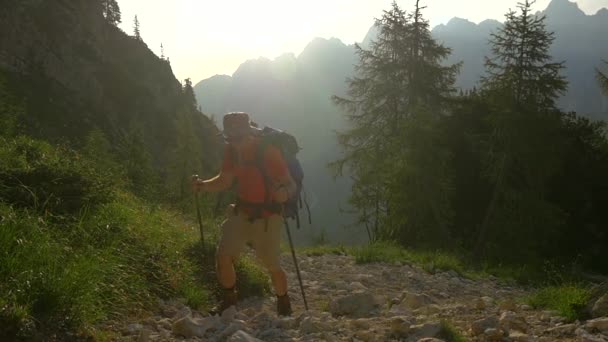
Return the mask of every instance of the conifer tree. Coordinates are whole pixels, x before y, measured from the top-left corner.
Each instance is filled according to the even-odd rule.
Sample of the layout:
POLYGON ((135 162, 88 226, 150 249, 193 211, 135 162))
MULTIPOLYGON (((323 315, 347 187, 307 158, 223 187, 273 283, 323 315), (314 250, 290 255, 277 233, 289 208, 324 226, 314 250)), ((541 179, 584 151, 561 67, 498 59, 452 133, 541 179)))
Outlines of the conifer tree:
MULTIPOLYGON (((608 74, 604 73, 598 69, 596 69, 597 74, 597 79, 599 83, 602 90, 607 97, 608 95, 608 74)), ((606 66, 608 66, 608 61, 603 61, 606 66)))
POLYGON ((352 129, 338 133, 338 140, 344 151, 344 157, 333 164, 339 176, 346 169, 352 175, 354 182, 351 203, 360 213, 358 222, 369 227, 371 241, 377 237, 406 240, 406 235, 422 227, 438 222, 444 227, 449 211, 444 196, 450 182, 446 179, 447 155, 428 143, 438 143, 438 122, 453 89, 453 85, 459 65, 443 66, 439 63, 449 55, 450 50, 432 39, 428 26, 421 13, 422 8, 417 1, 414 14, 408 15, 393 1, 392 8, 376 21, 379 33, 377 39, 371 42, 369 51, 356 45, 359 62, 355 67, 356 77, 347 80, 349 87, 348 98, 333 96, 334 102, 345 110, 352 129))
POLYGON ((491 103, 490 132, 480 145, 485 148, 484 156, 485 174, 493 190, 475 242, 475 253, 480 256, 491 249, 498 254, 505 252, 488 246, 519 246, 529 254, 541 248, 536 244, 550 239, 560 223, 560 211, 545 199, 551 177, 560 167, 560 137, 561 113, 555 108, 555 99, 565 91, 567 84, 559 72, 563 67, 562 63, 552 62, 549 51, 554 38, 553 33, 546 30, 545 17, 532 14, 531 7, 535 2, 526 0, 518 5, 518 12, 512 11, 507 12, 504 26, 491 35, 492 58, 486 57, 487 76, 482 81, 484 95, 491 103))
POLYGON ((121 12, 118 3, 114 0, 102 0, 102 6, 103 14, 106 20, 113 25, 116 26, 121 23, 121 12))
POLYGON ((554 39, 554 33, 546 30, 545 15, 539 16, 531 13, 531 8, 535 0, 526 0, 522 3, 518 3, 519 14, 511 10, 505 15, 506 19, 503 27, 499 29, 497 33, 492 33, 490 41, 493 58, 486 57, 485 65, 488 76, 482 79, 485 89, 502 90, 512 104, 521 108, 523 106, 530 109, 548 110, 554 108, 556 98, 565 92, 567 85, 564 77, 559 74, 563 66, 563 62, 552 62, 549 51, 554 39))
POLYGON ((137 15, 135 15, 134 20, 134 35, 136 39, 141 41, 142 40, 141 36, 140 27, 140 23, 138 19, 137 15))

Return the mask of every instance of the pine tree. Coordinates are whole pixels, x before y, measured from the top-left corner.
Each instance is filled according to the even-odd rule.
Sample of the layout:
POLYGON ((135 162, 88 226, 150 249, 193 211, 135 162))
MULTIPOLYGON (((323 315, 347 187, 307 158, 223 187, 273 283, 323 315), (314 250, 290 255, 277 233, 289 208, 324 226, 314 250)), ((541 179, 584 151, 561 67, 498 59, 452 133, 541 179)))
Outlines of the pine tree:
POLYGON ((440 62, 448 56, 451 50, 432 40, 427 21, 422 18, 421 9, 417 1, 414 14, 408 15, 393 1, 392 8, 376 21, 379 33, 377 39, 371 42, 369 51, 356 45, 359 62, 356 66, 356 77, 346 80, 349 85, 348 98, 334 96, 333 101, 345 110, 353 128, 338 134, 338 141, 344 150, 344 157, 333 164, 338 175, 347 169, 354 179, 351 203, 361 213, 358 222, 368 227, 370 238, 394 238, 405 240, 405 235, 432 222, 445 226, 447 209, 443 194, 449 184, 446 171, 446 157, 440 147, 427 145, 437 142, 439 121, 453 90, 453 85, 459 65, 442 66, 440 62), (422 210, 426 215, 415 215, 422 210), (424 195, 424 201, 418 201, 419 197, 424 195))
POLYGON ((525 0, 524 4, 518 2, 519 14, 511 10, 505 15, 506 19, 504 26, 496 33, 492 33, 490 41, 494 57, 490 58, 486 57, 485 65, 488 76, 481 80, 486 89, 501 90, 508 96, 509 101, 516 106, 543 110, 554 109, 556 98, 565 92, 567 85, 564 77, 559 75, 564 62, 552 62, 549 52, 550 47, 554 40, 554 33, 546 31, 545 16, 538 16, 531 13, 531 7, 536 1, 525 0))
POLYGON ((134 20, 134 35, 136 39, 141 41, 142 39, 140 31, 140 23, 138 19, 137 15, 135 15, 134 20))
MULTIPOLYGON (((555 36, 545 28, 545 17, 530 14, 534 0, 518 4, 519 13, 508 11, 504 26, 491 36, 492 58, 486 57, 486 68, 488 76, 482 79, 484 95, 490 103, 491 111, 489 115, 490 134, 479 143, 484 149, 485 175, 493 189, 475 244, 475 253, 480 256, 491 249, 492 243, 505 247, 515 245, 522 248, 522 257, 527 258, 523 253, 533 253, 539 250, 539 244, 551 238, 560 223, 560 210, 545 199, 551 177, 559 170, 561 161, 559 132, 561 123, 561 114, 555 107, 555 99, 566 90, 567 83, 559 73, 563 67, 562 63, 551 62, 549 51, 555 36)), ((504 255, 506 251, 493 247, 493 252, 504 255)))
POLYGON ((102 6, 103 14, 106 20, 113 25, 116 26, 121 22, 121 12, 118 3, 114 0, 102 0, 102 6))
POLYGON ((164 47, 162 43, 161 44, 160 48, 161 50, 161 55, 160 57, 163 61, 165 58, 164 47))
MULTIPOLYGON (((602 90, 607 97, 608 95, 608 74, 604 73, 598 69, 596 69, 597 77, 597 79, 599 83, 602 90)), ((607 66, 608 66, 608 61, 603 61, 607 66)))

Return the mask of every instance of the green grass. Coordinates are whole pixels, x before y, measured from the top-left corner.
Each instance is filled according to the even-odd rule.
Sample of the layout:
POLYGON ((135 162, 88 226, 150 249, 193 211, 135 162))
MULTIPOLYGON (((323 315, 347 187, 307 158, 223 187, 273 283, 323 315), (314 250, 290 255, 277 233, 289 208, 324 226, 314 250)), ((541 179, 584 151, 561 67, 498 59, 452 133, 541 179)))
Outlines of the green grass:
POLYGON ((526 300, 528 304, 537 309, 548 309, 557 311, 562 316, 571 321, 585 318, 585 313, 584 309, 589 299, 590 293, 588 289, 579 285, 569 284, 571 285, 549 286, 545 287, 538 290, 526 300))
POLYGON ((352 248, 351 252, 357 263, 383 262, 390 263, 399 263, 415 264, 419 265, 429 272, 453 270, 461 275, 471 275, 466 270, 463 262, 457 256, 443 252, 437 251, 415 251, 409 250, 392 243, 384 242, 378 242, 373 244, 361 247, 352 248))
POLYGON ((309 256, 319 256, 328 254, 343 255, 348 255, 350 248, 345 247, 341 245, 334 246, 332 245, 318 245, 314 246, 300 247, 295 249, 298 254, 303 254, 309 256))
MULTIPOLYGON (((156 309, 158 298, 184 298, 193 309, 205 309, 215 304, 216 282, 213 254, 218 235, 217 222, 205 219, 206 247, 201 247, 199 227, 195 220, 194 209, 187 215, 157 203, 149 203, 122 189, 120 184, 102 176, 96 178, 95 167, 75 152, 67 152, 43 142, 21 137, 13 140, 0 139, 0 159, 9 163, 0 163, 0 280, 0 340, 30 340, 55 335, 60 339, 69 333, 103 338, 112 334, 96 328, 102 323, 112 321, 123 322, 126 318, 144 315, 156 309), (203 251, 207 252, 208 258, 203 259, 203 251)), ((242 297, 268 294, 268 280, 261 268, 246 258, 237 265, 242 297)), ((210 217, 206 211, 204 217, 210 217)))
POLYGON ((450 323, 448 321, 442 320, 441 323, 441 330, 438 336, 447 342, 465 342, 466 340, 462 334, 450 323))

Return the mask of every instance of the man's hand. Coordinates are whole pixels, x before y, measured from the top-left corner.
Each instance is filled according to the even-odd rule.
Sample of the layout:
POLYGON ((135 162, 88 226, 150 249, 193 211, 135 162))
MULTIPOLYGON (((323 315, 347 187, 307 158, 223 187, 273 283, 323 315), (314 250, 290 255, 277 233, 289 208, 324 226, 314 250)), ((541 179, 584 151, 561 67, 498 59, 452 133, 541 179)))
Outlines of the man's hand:
POLYGON ((192 183, 192 188, 193 192, 198 192, 205 191, 205 184, 202 179, 199 178, 198 175, 193 175, 191 179, 192 183))
POLYGON ((279 203, 284 203, 289 199, 289 195, 288 188, 285 186, 281 186, 275 190, 274 196, 274 200, 279 203))

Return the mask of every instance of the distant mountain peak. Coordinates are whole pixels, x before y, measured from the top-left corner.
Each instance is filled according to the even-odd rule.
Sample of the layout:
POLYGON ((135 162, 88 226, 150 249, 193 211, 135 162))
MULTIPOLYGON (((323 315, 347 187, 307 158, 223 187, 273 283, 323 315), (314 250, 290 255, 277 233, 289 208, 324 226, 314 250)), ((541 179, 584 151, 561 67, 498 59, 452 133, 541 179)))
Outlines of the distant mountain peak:
POLYGON ((446 25, 446 27, 465 28, 472 28, 476 26, 476 24, 466 19, 458 17, 452 17, 454 18, 450 19, 446 25))
POLYGON ((564 19, 568 19, 577 16, 586 16, 586 14, 581 10, 576 2, 572 2, 568 0, 552 0, 547 7, 544 12, 547 15, 559 17, 564 19))
POLYGON ((606 8, 602 8, 598 10, 595 15, 598 16, 608 16, 608 9, 606 8))

